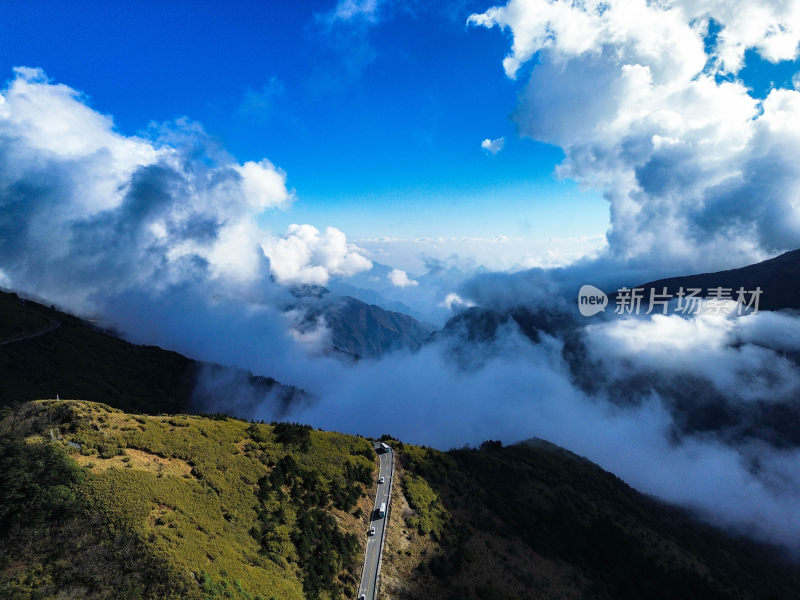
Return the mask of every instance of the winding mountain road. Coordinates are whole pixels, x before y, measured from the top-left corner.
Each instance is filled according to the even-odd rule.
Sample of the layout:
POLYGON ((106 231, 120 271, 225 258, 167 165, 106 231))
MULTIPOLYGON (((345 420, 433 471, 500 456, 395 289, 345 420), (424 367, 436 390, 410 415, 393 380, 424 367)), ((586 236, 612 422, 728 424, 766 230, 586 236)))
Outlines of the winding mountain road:
POLYGON ((375 528, 375 534, 368 537, 365 553, 365 560, 357 598, 367 600, 376 600, 378 591, 378 581, 380 570, 382 554, 385 542, 386 528, 390 513, 390 499, 394 473, 393 454, 390 448, 386 451, 379 443, 374 447, 379 454, 379 482, 382 477, 385 483, 378 484, 374 507, 370 520, 370 526, 375 528), (383 502, 386 506, 386 513, 385 517, 379 517, 379 508, 383 502))
POLYGON ((52 321, 49 325, 41 329, 32 332, 11 337, 0 341, 0 346, 11 344, 35 338, 46 334, 58 329, 62 324, 58 321, 52 321))

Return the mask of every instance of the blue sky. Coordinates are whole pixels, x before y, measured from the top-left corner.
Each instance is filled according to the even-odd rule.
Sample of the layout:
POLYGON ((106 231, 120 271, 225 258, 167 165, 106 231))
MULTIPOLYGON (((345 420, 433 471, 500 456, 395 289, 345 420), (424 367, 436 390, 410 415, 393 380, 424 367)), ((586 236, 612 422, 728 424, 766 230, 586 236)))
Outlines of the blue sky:
MULTIPOLYGON (((296 199, 287 210, 267 210, 259 222, 276 235, 293 223, 336 227, 358 244, 378 238, 513 238, 501 261, 485 259, 490 268, 537 264, 535 257, 551 239, 560 240, 552 265, 600 246, 610 225, 609 204, 601 189, 582 189, 571 179, 558 179, 554 171, 574 141, 595 145, 601 159, 595 166, 578 165, 572 173, 589 180, 611 172, 618 183, 625 179, 606 153, 634 131, 606 138, 588 134, 593 123, 580 124, 602 93, 584 87, 568 73, 537 68, 541 54, 523 58, 515 80, 505 74, 502 60, 511 51, 512 31, 524 34, 518 22, 489 28, 467 25, 468 16, 488 10, 495 2, 461 0, 439 3, 374 0, 329 0, 314 2, 243 0, 235 2, 8 2, 0 4, 0 71, 11 79, 13 66, 40 67, 54 81, 84 92, 92 109, 113 116, 118 131, 127 136, 181 117, 200 123, 212 139, 239 163, 267 158, 284 172, 296 199), (375 6, 374 12, 335 19, 336 9, 375 6), (480 147, 484 139, 505 139, 503 149, 494 155, 480 147), (525 97, 535 81, 542 104, 525 97), (561 132, 548 126, 564 118, 561 132), (553 146, 532 139, 555 139, 553 146)), ((763 48, 745 46, 743 68, 717 70, 717 81, 740 81, 750 88, 752 99, 764 100, 774 88, 792 88, 798 61, 763 58, 763 48)), ((750 17, 725 13, 726 25, 712 18, 705 51, 719 65, 718 32, 766 40, 746 32, 750 17)), ((689 64, 696 55, 684 54, 679 28, 662 35, 665 53, 689 64)), ((410 256, 427 252, 424 244, 393 257, 401 268, 419 269, 423 263, 410 256)), ((672 69, 667 59, 641 55, 635 59, 655 72, 672 69)), ((485 258, 453 243, 441 255, 464 250, 475 263, 485 258)), ((555 47, 569 52, 569 29, 565 29, 555 47)), ((635 109, 635 101, 628 109, 619 105, 618 116, 625 118, 635 109)), ((588 79, 602 89, 604 81, 588 70, 588 79)), ((639 240, 639 230, 625 234, 639 240)), ((625 158, 635 168, 635 156, 625 158)), ((649 227, 649 216, 639 224, 649 227)))
POLYGON ((52 79, 86 93, 94 109, 113 116, 119 132, 132 135, 149 124, 185 116, 202 124, 206 131, 239 161, 267 158, 287 173, 287 184, 298 196, 290 210, 265 216, 277 233, 293 222, 339 227, 352 239, 372 237, 467 236, 541 237, 603 234, 607 227, 607 204, 597 191, 580 191, 573 182, 555 179, 552 169, 563 157, 561 149, 517 137, 511 117, 520 83, 507 79, 500 62, 509 49, 507 35, 465 25, 469 14, 491 7, 491 2, 458 2, 431 9, 424 3, 413 9, 381 9, 376 18, 327 23, 336 2, 139 2, 126 4, 102 2, 17 2, 0 4, 0 67, 7 78, 16 64, 42 68, 52 79), (505 137, 505 148, 494 156, 479 147, 482 139, 505 137))

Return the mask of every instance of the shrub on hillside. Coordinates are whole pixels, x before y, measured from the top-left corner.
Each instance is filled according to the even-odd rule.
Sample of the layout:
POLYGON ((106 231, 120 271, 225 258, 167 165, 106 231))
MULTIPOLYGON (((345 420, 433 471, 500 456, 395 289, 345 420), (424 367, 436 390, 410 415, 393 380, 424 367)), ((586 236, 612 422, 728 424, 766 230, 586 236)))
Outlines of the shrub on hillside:
POLYGON ((287 446, 296 448, 304 452, 309 452, 311 445, 311 427, 307 425, 303 425, 295 423, 285 423, 281 422, 274 425, 273 433, 277 441, 287 446))

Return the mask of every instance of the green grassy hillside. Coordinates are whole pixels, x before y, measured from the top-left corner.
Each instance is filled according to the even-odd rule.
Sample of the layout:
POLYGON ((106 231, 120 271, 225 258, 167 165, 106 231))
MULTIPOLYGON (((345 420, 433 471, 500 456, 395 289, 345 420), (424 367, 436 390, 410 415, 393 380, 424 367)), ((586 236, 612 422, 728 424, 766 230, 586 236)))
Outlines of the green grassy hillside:
MULTIPOLYGON (((369 440, 288 423, 259 424, 223 417, 134 415, 94 402, 45 400, 25 403, 0 420, 0 478, 4 485, 0 506, 0 597, 13 599, 58 598, 328 599, 353 597, 360 572, 378 462, 369 440)), ((382 577, 382 598, 500 599, 529 598, 795 598, 799 568, 783 561, 775 550, 732 537, 639 493, 592 463, 542 441, 503 448, 497 443, 445 453, 393 441, 397 467, 382 577)))
POLYGON ((161 417, 127 414, 103 404, 73 401, 38 401, 21 406, 0 423, 0 477, 5 486, 0 513, 0 598, 220 598, 263 599, 338 598, 351 596, 360 573, 363 541, 371 504, 365 495, 376 475, 377 464, 371 443, 364 439, 287 424, 259 425, 233 419, 183 416, 161 417))

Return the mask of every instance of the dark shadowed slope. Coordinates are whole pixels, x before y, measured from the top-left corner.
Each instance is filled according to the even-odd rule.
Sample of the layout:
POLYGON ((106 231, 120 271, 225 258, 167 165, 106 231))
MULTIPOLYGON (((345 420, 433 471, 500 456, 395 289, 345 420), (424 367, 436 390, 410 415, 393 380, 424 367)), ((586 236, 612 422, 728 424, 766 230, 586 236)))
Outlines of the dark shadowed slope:
POLYGON ((212 378, 197 376, 226 372, 227 368, 197 362, 182 355, 153 346, 142 346, 131 344, 93 326, 85 320, 9 293, 0 293, 0 339, 18 339, 26 334, 45 330, 53 322, 61 325, 43 334, 0 346, 0 405, 12 406, 25 401, 42 398, 80 398, 103 402, 125 410, 158 414, 164 412, 181 412, 191 409, 212 411, 214 397, 249 390, 253 397, 268 397, 277 403, 278 408, 302 396, 301 390, 280 384, 273 379, 254 376, 247 372, 232 369, 228 376, 212 378))
POLYGON ((462 449, 444 453, 394 442, 402 467, 397 476, 404 496, 396 498, 394 515, 401 516, 389 541, 409 548, 408 556, 389 560, 387 583, 394 598, 455 598, 464 599, 537 598, 656 599, 696 598, 700 599, 795 598, 800 580, 800 567, 787 561, 777 549, 759 545, 698 522, 687 513, 641 494, 596 465, 554 445, 539 440, 504 447, 498 442, 485 442, 480 449, 462 449))
POLYGON ((364 303, 354 298, 346 297, 330 307, 326 313, 325 318, 332 331, 333 345, 340 350, 363 357, 376 357, 396 349, 418 349, 431 334, 432 328, 405 314, 385 310, 377 306, 364 303))
POLYGON ((635 286, 645 290, 644 298, 648 298, 650 288, 660 294, 665 286, 668 293, 675 295, 680 287, 702 289, 700 296, 708 296, 708 290, 719 287, 732 289, 734 298, 739 287, 749 292, 759 287, 762 291, 759 304, 759 310, 800 309, 800 250, 794 250, 768 260, 740 268, 711 273, 682 276, 658 280, 635 286))
POLYGON ((421 322, 406 314, 385 310, 379 306, 368 304, 351 297, 338 297, 329 295, 324 288, 317 288, 324 290, 316 295, 306 295, 302 299, 302 306, 305 311, 304 321, 299 326, 301 330, 311 330, 318 326, 321 318, 330 332, 330 344, 335 350, 361 358, 376 358, 389 352, 402 349, 417 350, 433 331, 434 327, 421 322))

